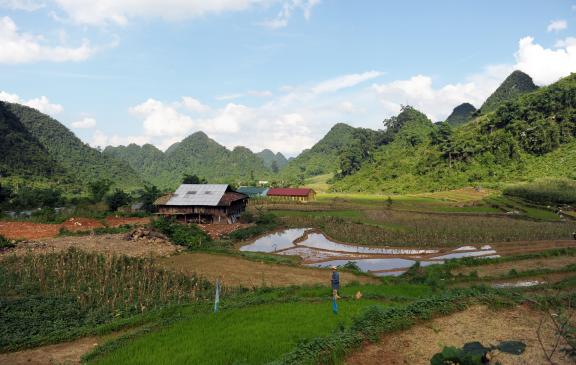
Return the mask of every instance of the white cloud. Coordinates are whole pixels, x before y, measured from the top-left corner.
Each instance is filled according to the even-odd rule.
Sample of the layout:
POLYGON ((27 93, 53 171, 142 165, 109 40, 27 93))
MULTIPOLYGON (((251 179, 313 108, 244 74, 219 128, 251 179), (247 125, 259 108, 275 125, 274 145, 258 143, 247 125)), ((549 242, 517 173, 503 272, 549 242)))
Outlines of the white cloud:
POLYGON ((190 131, 194 124, 192 118, 181 113, 176 109, 177 105, 168 105, 160 101, 151 98, 143 103, 131 108, 129 113, 144 118, 143 125, 145 134, 149 136, 168 136, 181 135, 190 131))
POLYGON ((0 7, 16 10, 33 11, 40 9, 46 6, 45 1, 29 0, 0 0, 0 7))
POLYGON ((114 135, 110 136, 106 134, 100 130, 96 130, 93 135, 92 140, 88 143, 93 147, 97 147, 104 148, 107 146, 112 146, 127 145, 133 143, 140 145, 143 145, 150 142, 150 138, 147 136, 122 136, 114 135))
POLYGON ((12 103, 16 103, 28 106, 34 108, 43 113, 51 115, 55 115, 63 111, 63 106, 59 104, 55 104, 50 102, 46 96, 42 96, 35 98, 27 100, 22 99, 21 97, 15 94, 8 93, 4 91, 0 91, 0 100, 12 103))
POLYGON ((295 11, 300 10, 302 11, 305 19, 308 20, 310 19, 312 9, 321 2, 318 0, 289 0, 284 2, 282 8, 274 19, 270 19, 260 23, 263 26, 273 29, 278 29, 286 27, 288 24, 295 11))
POLYGON ((319 94, 324 93, 335 92, 345 88, 353 87, 363 82, 379 77, 384 74, 382 72, 374 71, 370 71, 359 74, 351 74, 345 75, 332 79, 324 81, 318 84, 312 88, 312 92, 319 94))
POLYGON ((535 83, 542 85, 548 84, 556 81, 560 78, 568 75, 572 72, 576 72, 576 44, 569 42, 556 49, 549 49, 535 43, 533 37, 524 37, 519 42, 519 48, 515 55, 516 62, 515 68, 527 73, 534 79, 535 83))
POLYGON ((0 18, 0 63, 10 64, 29 63, 43 61, 59 62, 87 60, 95 51, 86 40, 78 48, 72 48, 61 46, 54 46, 44 45, 43 37, 20 32, 13 20, 8 16, 0 18))
POLYGON ((576 46, 576 37, 567 37, 567 38, 556 41, 555 45, 553 45, 557 48, 566 48, 576 46))
POLYGON ((90 129, 95 127, 97 123, 95 119, 90 117, 86 117, 74 122, 71 124, 72 128, 79 129, 90 129))
POLYGON ((210 108, 206 105, 202 104, 201 102, 194 98, 187 96, 186 96, 182 98, 182 102, 185 107, 189 110, 191 111, 200 113, 208 111, 210 108))
POLYGON ((311 10, 320 0, 193 0, 54 0, 60 8, 71 20, 79 24, 100 25, 108 23, 119 25, 126 25, 131 19, 139 17, 150 18, 159 18, 170 21, 188 19, 226 12, 241 11, 257 6, 267 7, 279 3, 283 6, 277 19, 283 22, 282 26, 286 25, 293 12, 297 9, 301 9, 306 19, 310 17, 311 10))
POLYGON ((551 21, 547 28, 547 31, 550 32, 558 32, 567 28, 567 21, 565 20, 553 20, 555 21, 551 21))

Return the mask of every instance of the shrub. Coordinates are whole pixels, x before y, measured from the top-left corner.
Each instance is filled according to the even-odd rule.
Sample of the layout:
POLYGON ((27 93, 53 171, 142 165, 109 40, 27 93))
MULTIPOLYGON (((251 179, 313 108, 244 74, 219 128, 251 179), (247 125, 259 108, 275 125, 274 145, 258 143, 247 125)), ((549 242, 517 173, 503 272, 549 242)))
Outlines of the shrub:
POLYGON ((4 237, 5 236, 0 235, 0 250, 4 249, 9 248, 15 247, 15 244, 11 241, 4 237))
POLYGON ((171 219, 167 219, 162 217, 151 222, 151 227, 166 235, 173 243, 192 248, 198 248, 207 247, 211 240, 208 235, 194 224, 189 223, 187 224, 181 224, 171 219))

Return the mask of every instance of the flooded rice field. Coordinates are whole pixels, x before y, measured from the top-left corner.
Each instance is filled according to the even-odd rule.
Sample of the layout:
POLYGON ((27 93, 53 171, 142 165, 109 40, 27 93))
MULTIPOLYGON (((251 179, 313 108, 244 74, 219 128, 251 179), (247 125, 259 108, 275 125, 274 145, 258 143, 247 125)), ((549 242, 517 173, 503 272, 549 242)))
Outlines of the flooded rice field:
POLYGON ((241 247, 240 251, 248 251, 272 253, 283 255, 293 255, 301 257, 304 265, 312 267, 319 267, 342 266, 353 261, 361 270, 379 276, 393 276, 400 275, 417 262, 424 266, 441 263, 449 259, 467 257, 500 257, 490 245, 476 246, 464 246, 453 249, 433 249, 401 248, 389 246, 373 247, 342 243, 333 241, 317 230, 306 228, 295 228, 285 230, 267 235, 256 240, 252 243, 241 247))

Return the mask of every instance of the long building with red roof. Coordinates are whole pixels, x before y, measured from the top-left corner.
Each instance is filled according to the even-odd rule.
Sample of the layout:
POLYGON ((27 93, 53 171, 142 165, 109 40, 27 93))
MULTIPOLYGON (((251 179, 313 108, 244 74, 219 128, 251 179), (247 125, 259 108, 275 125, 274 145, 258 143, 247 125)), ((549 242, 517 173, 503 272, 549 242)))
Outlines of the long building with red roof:
POLYGON ((311 201, 315 199, 315 190, 308 188, 270 188, 267 193, 267 196, 271 198, 288 200, 305 201, 311 201))

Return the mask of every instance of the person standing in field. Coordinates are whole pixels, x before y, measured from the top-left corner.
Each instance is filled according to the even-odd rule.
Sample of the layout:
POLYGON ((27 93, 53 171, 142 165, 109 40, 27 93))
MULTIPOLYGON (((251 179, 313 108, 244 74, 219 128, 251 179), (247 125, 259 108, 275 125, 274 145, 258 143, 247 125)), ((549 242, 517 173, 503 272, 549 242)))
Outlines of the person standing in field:
POLYGON ((338 294, 338 292, 340 284, 339 277, 339 273, 336 266, 332 266, 332 271, 331 284, 333 293, 333 297, 336 299, 340 299, 340 297, 338 294))

